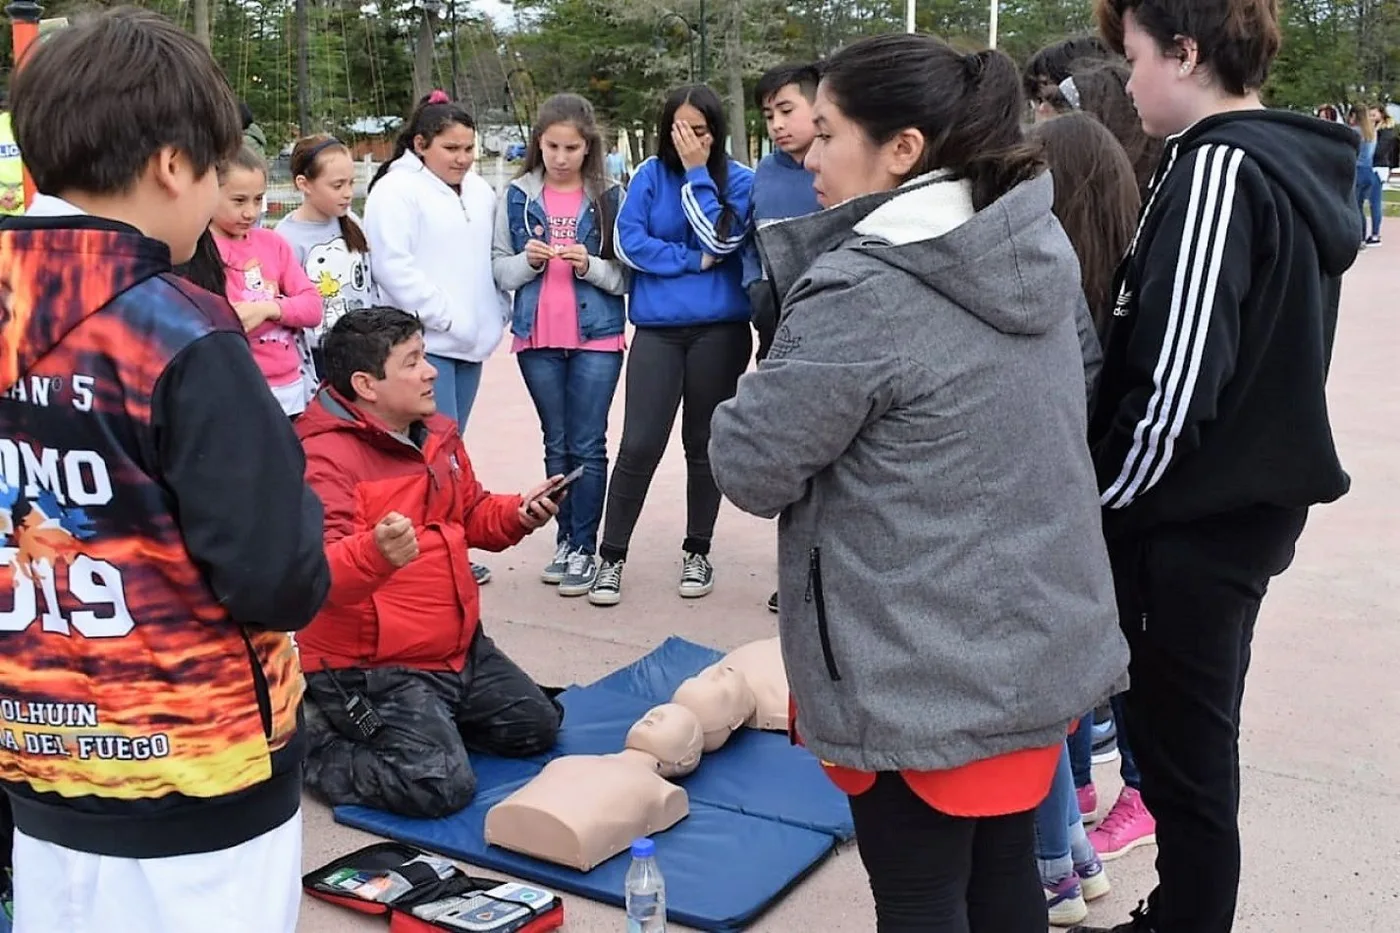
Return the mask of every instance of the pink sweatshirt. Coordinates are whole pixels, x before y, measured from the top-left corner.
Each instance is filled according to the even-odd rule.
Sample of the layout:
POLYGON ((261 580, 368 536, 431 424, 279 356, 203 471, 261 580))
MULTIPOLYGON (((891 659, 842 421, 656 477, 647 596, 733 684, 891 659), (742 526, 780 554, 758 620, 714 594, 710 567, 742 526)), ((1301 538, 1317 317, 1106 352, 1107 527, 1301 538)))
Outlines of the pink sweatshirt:
POLYGON ((301 358, 296 341, 300 329, 320 325, 323 313, 322 298, 286 240, 269 229, 253 228, 244 239, 234 240, 217 233, 214 238, 225 265, 227 298, 234 304, 247 301, 275 300, 283 312, 280 320, 264 322, 247 335, 254 357, 270 386, 279 387, 291 384, 301 378, 301 358))

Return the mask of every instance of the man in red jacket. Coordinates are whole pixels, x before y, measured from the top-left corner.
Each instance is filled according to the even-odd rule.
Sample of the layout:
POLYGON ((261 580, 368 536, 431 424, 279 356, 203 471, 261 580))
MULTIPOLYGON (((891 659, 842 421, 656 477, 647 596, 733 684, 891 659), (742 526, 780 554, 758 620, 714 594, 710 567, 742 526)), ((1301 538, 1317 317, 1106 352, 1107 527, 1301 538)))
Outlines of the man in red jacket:
POLYGON ((325 544, 332 577, 331 592, 320 614, 297 637, 307 682, 306 725, 310 743, 306 785, 333 805, 359 804, 417 817, 437 817, 466 807, 476 792, 468 749, 521 758, 543 752, 554 744, 562 709, 480 629, 479 591, 471 572, 467 549, 504 550, 548 522, 558 509, 546 495, 550 481, 524 495, 490 495, 478 484, 454 421, 436 413, 432 387, 437 373, 425 356, 422 325, 415 316, 394 309, 376 308, 343 317, 322 341, 326 386, 296 424, 307 457, 307 480, 325 505, 325 544))

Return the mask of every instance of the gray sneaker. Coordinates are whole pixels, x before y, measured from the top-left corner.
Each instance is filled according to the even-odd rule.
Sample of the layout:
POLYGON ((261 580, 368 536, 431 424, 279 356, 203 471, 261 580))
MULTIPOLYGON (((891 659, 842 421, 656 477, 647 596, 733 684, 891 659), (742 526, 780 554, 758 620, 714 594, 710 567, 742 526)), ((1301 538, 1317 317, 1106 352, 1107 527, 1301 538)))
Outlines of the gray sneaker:
POLYGON ((561 597, 575 597, 589 594, 599 573, 598 559, 593 555, 579 550, 569 555, 566 573, 558 587, 558 592, 561 597))
POLYGON ((621 602, 621 584, 624 561, 601 561, 596 573, 596 577, 588 594, 589 603, 599 606, 612 606, 621 602))
POLYGON ((712 566, 706 555, 686 552, 684 556, 681 576, 678 591, 682 598, 699 598, 707 595, 712 591, 714 583, 714 574, 712 566))
POLYGON ((566 541, 559 544, 551 561, 543 570, 540 578, 543 583, 554 585, 562 582, 568 571, 568 561, 572 552, 570 544, 566 541))

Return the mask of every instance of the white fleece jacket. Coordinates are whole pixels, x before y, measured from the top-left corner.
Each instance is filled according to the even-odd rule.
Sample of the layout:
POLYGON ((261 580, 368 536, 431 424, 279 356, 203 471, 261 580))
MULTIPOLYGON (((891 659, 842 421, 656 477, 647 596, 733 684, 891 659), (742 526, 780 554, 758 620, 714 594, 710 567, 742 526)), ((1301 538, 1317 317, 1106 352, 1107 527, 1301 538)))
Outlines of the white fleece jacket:
POLYGON ((371 191, 366 204, 364 220, 373 277, 385 302, 393 306, 419 315, 425 326, 427 352, 454 359, 479 362, 490 356, 500 342, 510 309, 505 297, 496 287, 490 262, 496 197, 491 187, 480 175, 468 172, 462 183, 460 195, 424 166, 411 151, 400 157, 371 191))

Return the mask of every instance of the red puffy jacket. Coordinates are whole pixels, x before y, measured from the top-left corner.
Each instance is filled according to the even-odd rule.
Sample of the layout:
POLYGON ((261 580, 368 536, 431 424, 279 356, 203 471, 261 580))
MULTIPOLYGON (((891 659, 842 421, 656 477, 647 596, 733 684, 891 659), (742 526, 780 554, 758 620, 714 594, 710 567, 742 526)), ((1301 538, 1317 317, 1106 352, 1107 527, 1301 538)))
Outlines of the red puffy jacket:
POLYGON ((332 575, 330 595, 314 621, 296 635, 304 670, 400 666, 426 670, 460 670, 479 621, 479 592, 470 570, 467 547, 498 551, 517 544, 528 532, 519 519, 520 495, 489 495, 476 480, 454 421, 438 414, 427 420, 420 449, 392 432, 329 388, 323 389, 296 424, 306 452, 308 485, 321 497, 325 511, 325 548, 332 575), (410 519, 416 531, 420 555, 398 570, 377 550, 373 530, 386 514, 396 511, 410 519))

